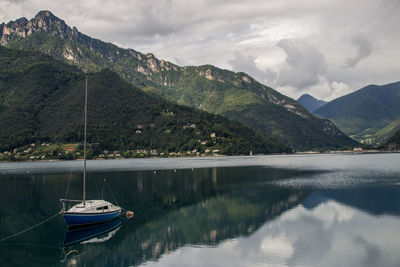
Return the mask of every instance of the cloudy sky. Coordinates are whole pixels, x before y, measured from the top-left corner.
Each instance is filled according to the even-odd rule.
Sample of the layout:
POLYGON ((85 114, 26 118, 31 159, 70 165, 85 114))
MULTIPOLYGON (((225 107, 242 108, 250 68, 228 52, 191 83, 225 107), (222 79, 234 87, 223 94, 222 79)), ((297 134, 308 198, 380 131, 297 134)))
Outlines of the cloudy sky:
POLYGON ((330 100, 370 84, 384 84, 400 80, 400 36, 398 12, 400 8, 400 1, 396 0, 295 0, 161 0, 72 0, 66 1, 44 0, 0 0, 0 22, 6 22, 22 17, 30 19, 41 10, 49 10, 62 19, 70 26, 75 26, 84 34, 128 48, 132 48, 144 53, 153 52, 158 58, 171 61, 179 65, 197 65, 210 64, 230 70, 246 72, 261 82, 291 97, 296 98, 305 93, 309 93, 321 99, 330 100))

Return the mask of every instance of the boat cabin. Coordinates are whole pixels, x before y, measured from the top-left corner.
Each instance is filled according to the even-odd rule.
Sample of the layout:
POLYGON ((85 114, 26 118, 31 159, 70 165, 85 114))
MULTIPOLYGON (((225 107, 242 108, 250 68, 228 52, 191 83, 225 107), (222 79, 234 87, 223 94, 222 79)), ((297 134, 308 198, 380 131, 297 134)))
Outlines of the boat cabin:
POLYGON ((84 206, 83 202, 82 202, 74 206, 70 209, 69 208, 68 212, 75 213, 79 213, 84 212, 89 213, 110 212, 117 210, 119 208, 108 202, 103 200, 88 200, 86 201, 84 206))

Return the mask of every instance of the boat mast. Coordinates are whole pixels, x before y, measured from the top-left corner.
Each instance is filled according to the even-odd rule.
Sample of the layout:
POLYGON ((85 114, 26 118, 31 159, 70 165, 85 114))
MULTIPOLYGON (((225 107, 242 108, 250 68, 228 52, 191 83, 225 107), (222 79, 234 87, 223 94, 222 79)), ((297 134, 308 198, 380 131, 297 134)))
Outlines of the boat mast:
POLYGON ((87 135, 87 94, 88 76, 86 72, 85 96, 84 111, 84 163, 83 182, 83 205, 85 205, 86 195, 86 163, 87 145, 87 139, 86 141, 87 135))

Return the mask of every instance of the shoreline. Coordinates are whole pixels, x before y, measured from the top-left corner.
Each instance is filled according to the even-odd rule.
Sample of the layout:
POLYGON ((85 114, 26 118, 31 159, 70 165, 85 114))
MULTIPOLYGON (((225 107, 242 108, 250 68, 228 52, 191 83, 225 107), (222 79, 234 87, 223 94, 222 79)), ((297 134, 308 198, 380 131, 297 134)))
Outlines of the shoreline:
MULTIPOLYGON (((195 156, 172 156, 162 157, 158 156, 140 157, 126 157, 104 158, 99 157, 91 159, 88 159, 88 161, 122 160, 139 159, 143 160, 146 159, 183 159, 208 158, 231 157, 252 157, 259 156, 282 155, 315 155, 322 154, 320 155, 335 154, 369 154, 392 153, 400 153, 400 150, 362 150, 358 151, 348 150, 339 150, 337 151, 334 150, 330 151, 323 152, 315 151, 305 151, 290 153, 279 153, 263 154, 247 155, 243 154, 237 155, 231 155, 211 154, 195 156)), ((18 160, 10 161, 4 160, 0 161, 0 163, 18 163, 41 162, 64 162, 73 161, 71 162, 80 161, 84 160, 80 158, 78 159, 50 159, 40 160, 42 159, 34 160, 18 160)))

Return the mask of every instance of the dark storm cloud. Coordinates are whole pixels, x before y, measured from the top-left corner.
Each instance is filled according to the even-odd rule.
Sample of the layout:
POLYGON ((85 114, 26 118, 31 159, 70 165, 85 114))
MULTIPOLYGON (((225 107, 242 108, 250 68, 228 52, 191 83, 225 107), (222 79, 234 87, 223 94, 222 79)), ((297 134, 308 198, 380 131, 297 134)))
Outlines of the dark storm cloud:
POLYGON ((351 40, 352 45, 357 49, 355 55, 346 59, 345 67, 350 68, 354 68, 359 62, 365 58, 366 58, 372 54, 373 49, 373 45, 371 39, 367 36, 363 34, 358 34, 354 36, 353 36, 351 40))
POLYGON ((325 58, 317 49, 302 41, 286 39, 279 41, 278 45, 286 54, 285 65, 281 70, 277 79, 277 85, 282 86, 292 86, 301 90, 303 88, 318 84, 320 75, 325 74, 326 71, 325 58))

